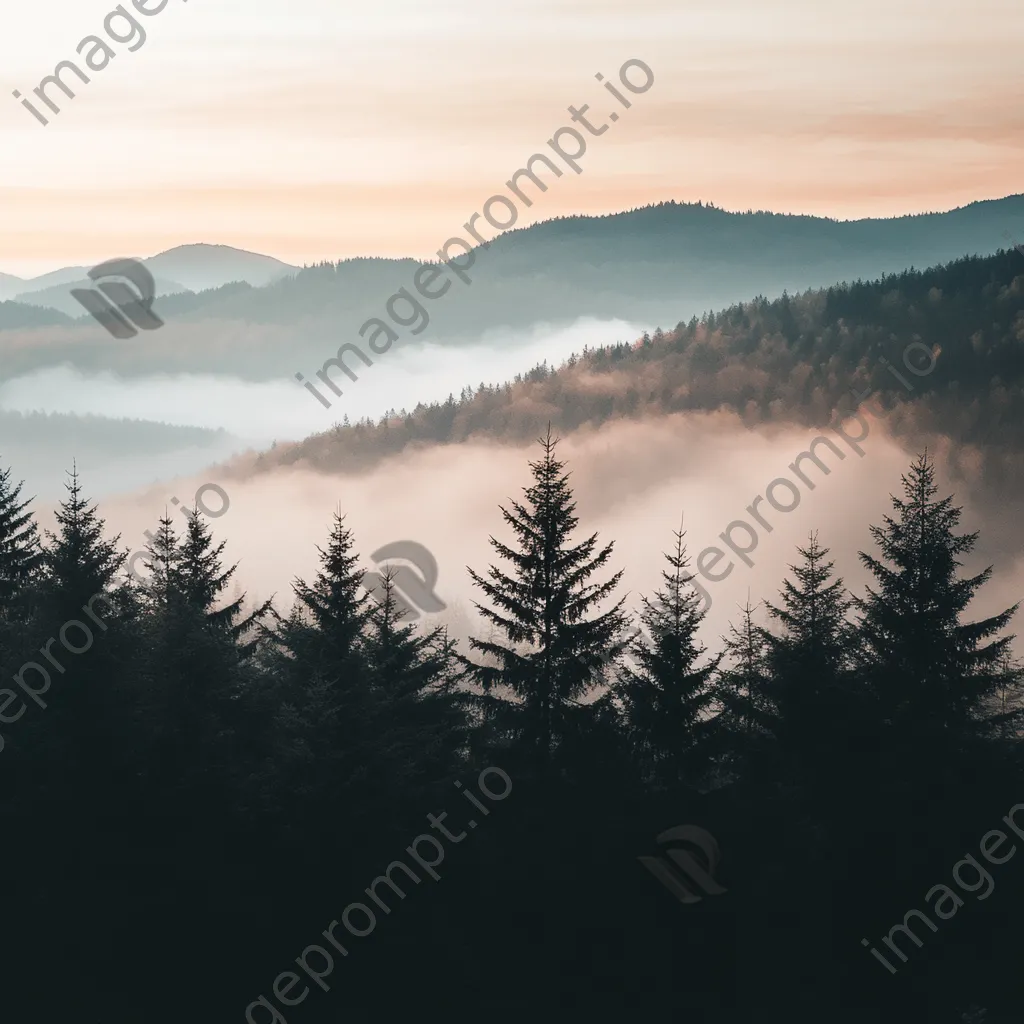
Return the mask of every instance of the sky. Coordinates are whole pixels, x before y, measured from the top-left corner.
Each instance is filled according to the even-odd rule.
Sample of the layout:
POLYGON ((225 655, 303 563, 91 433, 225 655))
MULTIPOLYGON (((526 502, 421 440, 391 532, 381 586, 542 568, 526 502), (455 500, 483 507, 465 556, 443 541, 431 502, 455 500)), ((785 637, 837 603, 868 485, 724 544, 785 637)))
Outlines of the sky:
MULTIPOLYGON (((372 5, 340 0, 174 0, 148 18, 125 3, 147 36, 133 53, 133 29, 121 17, 109 22, 120 43, 103 30, 111 0, 50 0, 45 4, 5 4, 0 18, 0 272, 30 276, 71 264, 90 265, 115 256, 148 256, 176 245, 203 241, 263 252, 296 265, 359 255, 428 257, 570 119, 567 107, 588 103, 596 126, 619 110, 608 131, 589 139, 579 174, 566 173, 520 217, 519 226, 555 216, 614 212, 669 199, 851 218, 941 210, 1021 191, 1024 6, 1017 0, 861 0, 853 5, 824 0, 532 0, 492 7, 475 0, 380 0, 372 5), (11 92, 27 97, 61 60, 85 61, 75 50, 88 35, 103 35, 116 56, 85 85, 68 72, 75 99, 50 89, 60 108, 43 127, 11 92), (599 73, 619 87, 619 67, 632 58, 648 64, 655 82, 625 111, 594 77, 599 73)), ((161 0, 138 0, 153 11, 161 0)))

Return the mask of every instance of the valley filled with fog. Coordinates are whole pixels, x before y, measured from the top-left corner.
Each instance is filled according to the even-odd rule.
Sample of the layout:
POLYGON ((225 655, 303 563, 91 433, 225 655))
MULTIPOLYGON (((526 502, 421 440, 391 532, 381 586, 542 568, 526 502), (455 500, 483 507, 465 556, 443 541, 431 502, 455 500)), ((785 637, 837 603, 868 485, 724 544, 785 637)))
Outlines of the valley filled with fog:
MULTIPOLYGON (((62 364, 0 382, 0 453, 17 467, 29 490, 47 502, 63 496, 63 475, 74 459, 95 498, 129 491, 182 474, 190 474, 249 449, 262 450, 279 441, 296 440, 324 431, 343 420, 379 419, 390 412, 458 395, 467 386, 503 382, 543 361, 556 365, 585 349, 638 338, 649 325, 584 318, 560 330, 541 323, 528 330, 495 329, 484 333, 475 343, 454 347, 415 340, 394 346, 368 366, 350 355, 345 362, 359 378, 354 383, 335 368, 330 375, 344 391, 338 398, 320 384, 321 393, 334 400, 329 410, 291 378, 259 382, 223 375, 182 373, 127 377, 108 371, 90 373, 62 364), (106 443, 83 451, 81 430, 71 421, 62 436, 47 439, 3 413, 43 413, 107 419, 114 434, 106 443), (122 420, 159 424, 169 428, 166 442, 147 451, 132 451, 140 427, 122 420), (173 427, 200 428, 204 436, 175 439, 173 427)), ((324 361, 336 353, 325 348, 324 361)))

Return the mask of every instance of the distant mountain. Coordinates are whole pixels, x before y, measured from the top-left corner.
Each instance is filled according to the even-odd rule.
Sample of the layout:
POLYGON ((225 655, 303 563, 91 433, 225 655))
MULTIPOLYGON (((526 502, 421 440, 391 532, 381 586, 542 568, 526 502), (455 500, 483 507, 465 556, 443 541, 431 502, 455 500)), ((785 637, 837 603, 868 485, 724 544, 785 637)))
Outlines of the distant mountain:
MULTIPOLYGON (((253 287, 262 287, 299 272, 299 268, 293 267, 271 257, 226 246, 199 243, 179 246, 140 261, 150 270, 156 282, 158 296, 213 290, 230 283, 243 282, 253 287)), ((0 300, 11 299, 27 305, 57 309, 73 317, 82 316, 82 308, 69 294, 72 288, 89 287, 94 283, 87 277, 91 267, 73 265, 26 280, 10 275, 0 274, 0 300)), ((15 326, 0 319, 0 328, 15 326)))
POLYGON ((143 261, 156 278, 160 276, 182 282, 186 290, 196 292, 217 288, 229 283, 244 282, 254 287, 262 287, 299 272, 299 268, 291 266, 271 257, 222 245, 197 243, 175 247, 143 261))
POLYGON ((39 327, 54 325, 68 325, 72 324, 72 318, 55 309, 8 300, 0 302, 0 330, 39 327))
MULTIPOLYGON (((518 331, 541 322, 559 326, 587 317, 670 327, 693 316, 759 295, 768 297, 944 263, 965 255, 989 255, 1004 245, 1004 231, 1024 236, 1024 195, 975 203, 946 213, 851 221, 763 212, 731 213, 709 205, 669 202, 608 216, 559 218, 505 234, 473 251, 466 282, 446 269, 432 288, 449 286, 442 297, 419 298, 413 278, 423 263, 412 259, 365 258, 310 266, 258 287, 212 290, 205 297, 176 303, 162 330, 147 334, 145 345, 122 345, 87 319, 60 335, 7 331, 0 334, 0 379, 64 360, 86 371, 99 365, 127 376, 168 372, 222 373, 258 382, 302 372, 309 378, 348 341, 368 352, 368 330, 361 339, 359 329, 370 317, 389 318, 401 345, 458 344, 479 340, 488 330, 502 327, 518 331), (430 322, 421 331, 424 316, 397 293, 403 288, 420 303, 430 322)), ((189 274, 217 252, 223 278, 236 251, 216 246, 187 246, 167 253, 166 273, 178 281, 197 283, 189 274)), ((241 253, 236 272, 257 273, 252 263, 268 259, 241 253)), ((283 273, 284 264, 260 263, 266 273, 283 273)))
POLYGON ((24 289, 26 282, 19 277, 12 275, 0 273, 0 301, 4 301, 12 298, 16 294, 24 289))
POLYGON ((242 440, 223 431, 144 420, 60 413, 20 412, 0 409, 0 453, 5 463, 19 465, 18 476, 25 481, 26 493, 48 500, 62 498, 65 475, 75 462, 88 473, 93 497, 147 486, 157 479, 195 472, 197 467, 216 462, 248 447, 242 440))
MULTIPOLYGON (((58 311, 68 317, 75 319, 89 316, 81 304, 71 294, 72 289, 92 289, 97 284, 84 273, 79 277, 38 290, 21 293, 15 296, 15 302, 28 306, 40 307, 52 311, 58 311)), ((165 296, 187 292, 182 284, 155 276, 156 296, 165 296)), ((0 316, 0 328, 8 327, 7 322, 0 316)))
MULTIPOLYGON (((427 300, 435 336, 469 336, 489 327, 526 325, 542 320, 567 321, 586 315, 673 325, 678 319, 758 294, 768 295, 878 276, 916 266, 932 266, 966 255, 988 255, 1004 245, 1003 231, 1024 228, 1024 194, 1000 200, 980 202, 946 213, 851 221, 763 212, 733 213, 700 204, 665 203, 608 216, 559 218, 507 233, 474 251, 469 285, 456 278, 443 301, 427 300)), ((193 315, 268 324, 328 323, 355 331, 366 317, 384 315, 383 305, 398 288, 414 289, 411 279, 421 263, 417 260, 368 258, 304 268, 292 279, 205 305, 193 315)))
POLYGON ((70 285, 74 282, 86 279, 90 268, 85 266, 69 266, 22 281, 18 294, 27 294, 66 284, 70 285))
POLYGON ((225 431, 121 417, 116 419, 101 416, 0 410, 0 436, 7 446, 16 443, 41 449, 66 444, 71 452, 99 453, 106 457, 137 455, 152 456, 174 451, 187 446, 210 447, 229 436, 225 431))

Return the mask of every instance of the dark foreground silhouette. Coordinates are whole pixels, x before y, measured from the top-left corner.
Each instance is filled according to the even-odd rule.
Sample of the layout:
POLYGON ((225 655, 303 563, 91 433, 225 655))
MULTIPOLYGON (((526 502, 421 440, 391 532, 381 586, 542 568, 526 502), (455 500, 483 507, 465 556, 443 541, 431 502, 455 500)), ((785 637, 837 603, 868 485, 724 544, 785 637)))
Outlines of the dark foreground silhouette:
POLYGON ((444 634, 403 624, 390 583, 378 603, 361 588, 364 570, 342 516, 335 517, 314 581, 297 581, 290 615, 227 598, 233 572, 198 514, 179 537, 167 518, 150 544, 145 586, 126 576, 125 557, 72 475, 55 534, 41 539, 9 469, 0 478, 0 698, 5 1022, 124 1024, 429 1020, 951 1021, 1019 1021, 1024 935, 1024 857, 1004 859, 1024 835, 1023 786, 1020 722, 1022 673, 1008 652, 1011 610, 976 622, 967 607, 990 573, 965 578, 959 563, 975 540, 958 532, 959 510, 937 494, 930 461, 917 458, 864 560, 875 581, 862 595, 848 594, 815 536, 801 550, 776 603, 743 612, 721 654, 707 653, 694 637, 702 616, 681 533, 670 547, 661 590, 632 612, 617 602, 613 546, 578 533, 570 484, 549 432, 522 500, 505 509, 493 567, 472 572, 489 631, 459 651, 444 634), (665 855, 655 837, 677 825, 694 825, 717 840, 722 863, 711 866, 691 847, 684 902, 637 859, 665 855))

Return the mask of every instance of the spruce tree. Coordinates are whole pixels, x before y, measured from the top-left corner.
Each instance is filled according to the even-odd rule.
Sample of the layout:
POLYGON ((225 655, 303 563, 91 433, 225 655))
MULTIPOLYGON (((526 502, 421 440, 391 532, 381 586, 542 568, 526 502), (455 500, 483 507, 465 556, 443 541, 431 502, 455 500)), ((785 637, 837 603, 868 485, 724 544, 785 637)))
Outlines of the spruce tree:
POLYGON ((670 569, 662 571, 663 588, 655 593, 653 600, 642 597, 641 631, 629 647, 634 666, 623 668, 614 689, 623 709, 626 726, 646 777, 663 788, 697 788, 710 777, 715 753, 715 692, 712 681, 722 655, 704 659, 705 649, 695 635, 707 611, 690 582, 695 578, 689 571, 683 530, 675 531, 675 550, 664 555, 670 569))
POLYGON ((189 515, 184 537, 179 540, 166 513, 160 521, 157 534, 147 547, 147 566, 151 574, 143 589, 149 600, 150 613, 145 622, 149 643, 149 699, 156 702, 152 717, 159 737, 160 775, 170 784, 187 787, 215 765, 223 768, 232 757, 231 737, 239 729, 237 698, 248 677, 242 666, 259 639, 242 640, 266 613, 270 602, 246 616, 241 613, 244 595, 218 607, 219 601, 238 566, 222 567, 225 542, 214 545, 209 528, 196 508, 189 515))
MULTIPOLYGON (((76 847, 90 847, 90 835, 112 825, 120 800, 135 799, 138 777, 131 738, 138 683, 139 648, 135 605, 128 587, 116 579, 128 555, 117 548, 119 537, 108 539, 96 506, 83 497, 76 466, 66 486, 69 495, 56 509, 57 532, 46 534, 36 643, 53 657, 35 656, 51 677, 51 684, 44 697, 45 711, 29 723, 34 772, 58 804, 49 812, 62 815, 69 833, 76 835, 76 847)), ((95 856, 103 857, 102 843, 95 844, 95 856)))
POLYGON ((807 548, 797 547, 803 563, 789 567, 795 579, 784 579, 780 607, 765 601, 769 616, 784 628, 781 634, 767 633, 766 637, 776 673, 802 672, 813 689, 799 697, 816 699, 830 680, 834 679, 846 664, 849 655, 847 613, 853 600, 847 596, 843 579, 833 578, 834 562, 826 560, 830 550, 820 546, 816 534, 811 534, 807 548))
MULTIPOLYGON (((778 828, 800 853, 788 868, 790 886, 796 876, 826 890, 834 874, 843 879, 852 868, 844 858, 858 839, 850 821, 851 797, 858 797, 866 738, 862 724, 864 713, 851 670, 850 625, 846 618, 851 601, 824 548, 813 533, 783 583, 778 604, 764 602, 771 628, 754 627, 762 642, 740 636, 741 650, 758 694, 744 704, 754 727, 744 739, 744 783, 754 808, 771 807, 772 824, 763 819, 758 827, 778 828)), ((823 928, 829 912, 822 906, 822 918, 810 916, 808 927, 823 928)))
MULTIPOLYGON (((7 680, 18 670, 30 652, 40 643, 34 634, 39 631, 31 622, 42 558, 37 529, 33 515, 28 510, 30 499, 21 500, 22 484, 12 485, 10 468, 0 471, 0 671, 7 680)), ((0 738, 0 749, 7 742, 0 738)))
POLYGON ((769 644, 764 631, 754 620, 755 607, 751 605, 749 595, 742 609, 739 626, 730 624, 728 636, 723 637, 723 652, 725 665, 716 682, 716 693, 721 711, 719 723, 725 749, 722 769, 734 776, 741 776, 752 767, 763 754, 771 738, 778 711, 770 696, 770 670, 768 660, 769 644))
POLYGON ((21 600, 25 590, 35 577, 41 564, 42 556, 36 524, 32 513, 27 511, 32 499, 20 499, 23 483, 11 484, 11 468, 0 471, 0 620, 12 621, 23 617, 26 610, 21 600))
POLYGON ((365 659, 363 649, 363 633, 373 614, 373 601, 363 589, 363 574, 359 568, 359 557, 354 552, 354 539, 340 512, 335 512, 326 550, 318 547, 321 568, 312 584, 297 578, 293 584, 296 600, 289 618, 278 623, 271 635, 279 646, 302 665, 302 671, 316 672, 340 687, 348 679, 365 674, 365 659))
POLYGON ((755 607, 750 604, 750 594, 741 610, 741 620, 738 626, 730 624, 728 635, 722 639, 727 666, 721 674, 718 685, 719 700, 723 707, 723 716, 740 736, 751 737, 765 734, 777 711, 769 696, 768 642, 763 629, 754 620, 755 607))
POLYGON ((205 628, 210 632, 224 634, 240 645, 239 650, 247 655, 253 648, 256 640, 243 641, 269 613, 272 603, 272 597, 248 614, 244 614, 245 594, 241 594, 232 601, 221 604, 221 596, 237 572, 237 563, 225 568, 222 563, 226 540, 214 545, 210 528, 196 507, 189 515, 185 534, 181 542, 179 558, 172 571, 172 581, 187 605, 202 616, 205 628))
POLYGON ((393 756, 392 769, 404 780, 400 786, 405 797, 418 797, 423 776, 446 781, 456 769, 467 742, 466 696, 456 686, 461 674, 454 647, 443 626, 423 632, 415 624, 401 622, 408 614, 393 585, 397 570, 389 569, 383 573, 364 640, 370 678, 378 698, 378 720, 373 728, 381 747, 389 749, 393 756))
POLYGON ((592 614, 611 595, 623 576, 621 570, 602 583, 588 581, 607 565, 613 550, 612 542, 596 551, 597 533, 574 545, 569 538, 578 524, 565 464, 555 457, 556 444, 549 425, 546 437, 540 440, 543 456, 529 465, 535 482, 524 490, 525 503, 511 502, 511 509, 501 508, 502 516, 516 536, 516 549, 490 537, 491 546, 511 567, 511 574, 492 566, 485 578, 471 569, 468 574, 494 607, 475 604, 482 615, 506 640, 470 638, 471 649, 486 656, 492 664, 464 661, 470 676, 489 693, 497 686, 504 691, 488 706, 510 735, 526 747, 540 775, 548 774, 557 746, 572 732, 583 727, 587 719, 582 699, 592 694, 602 672, 605 653, 616 644, 627 623, 621 600, 604 613, 592 614))
POLYGON ((175 597, 177 592, 173 576, 180 559, 180 542, 173 529, 173 523, 166 510, 164 516, 159 520, 157 532, 146 545, 144 564, 150 575, 141 586, 141 590, 154 608, 167 608, 175 597))
POLYGON ((775 712, 769 727, 778 744, 782 762, 796 774, 788 779, 809 787, 830 777, 829 767, 850 754, 846 730, 854 707, 849 673, 851 650, 847 614, 852 602, 841 578, 833 578, 834 562, 827 560, 829 549, 821 547, 813 533, 807 546, 798 549, 802 562, 789 567, 794 577, 784 580, 780 605, 764 602, 770 618, 783 628, 779 633, 763 630, 770 673, 768 694, 775 712))
MULTIPOLYGON (((354 539, 342 515, 336 512, 326 548, 318 548, 320 568, 312 583, 297 578, 293 584, 296 600, 287 619, 273 613, 273 625, 260 627, 269 651, 265 665, 276 681, 274 697, 278 710, 274 713, 276 805, 285 814, 317 813, 316 805, 324 799, 341 800, 360 782, 367 812, 371 801, 367 792, 386 793, 389 783, 380 761, 386 754, 373 732, 382 698, 373 688, 366 647, 366 637, 375 604, 362 586, 363 572, 354 549, 354 539)), ((360 813, 352 803, 350 813, 360 813)))
POLYGON ((458 676, 451 642, 444 627, 438 627, 422 634, 412 622, 402 622, 410 614, 396 591, 394 580, 398 570, 389 567, 380 577, 379 592, 372 607, 364 639, 365 651, 373 676, 373 684, 390 698, 398 700, 435 689, 449 690, 458 676))
POLYGON ((1000 690, 1019 690, 1020 674, 1006 663, 1012 635, 997 636, 1009 623, 1019 605, 977 622, 962 621, 970 602, 992 575, 992 566, 972 576, 961 576, 962 558, 974 549, 978 533, 957 533, 962 509, 953 505, 952 495, 937 500, 934 463, 923 453, 902 478, 904 497, 891 496, 895 515, 886 516, 882 527, 871 526, 871 534, 880 549, 880 558, 861 552, 859 557, 875 579, 875 588, 867 587, 866 596, 857 600, 863 669, 880 704, 879 715, 898 735, 932 750, 962 750, 979 739, 998 735, 1008 723, 1020 720, 1021 712, 1012 701, 995 701, 1000 690))
POLYGON ((48 611, 56 630, 68 619, 80 619, 83 607, 95 595, 115 591, 116 576, 128 557, 118 550, 119 534, 110 540, 104 537, 105 521, 99 517, 97 506, 84 499, 75 465, 65 486, 69 495, 59 506, 55 516, 58 526, 57 534, 48 531, 43 560, 48 611))

